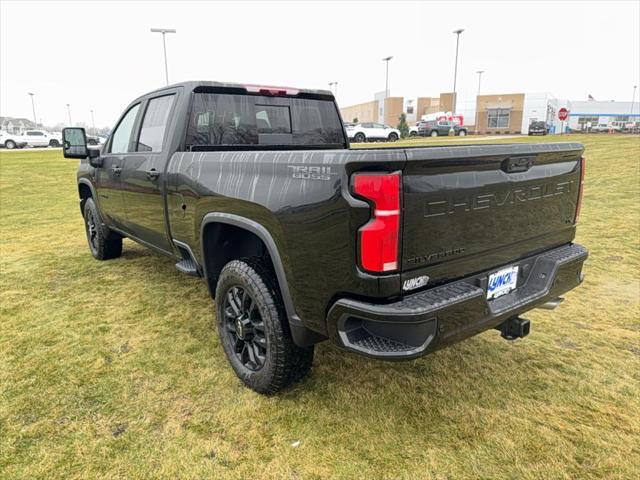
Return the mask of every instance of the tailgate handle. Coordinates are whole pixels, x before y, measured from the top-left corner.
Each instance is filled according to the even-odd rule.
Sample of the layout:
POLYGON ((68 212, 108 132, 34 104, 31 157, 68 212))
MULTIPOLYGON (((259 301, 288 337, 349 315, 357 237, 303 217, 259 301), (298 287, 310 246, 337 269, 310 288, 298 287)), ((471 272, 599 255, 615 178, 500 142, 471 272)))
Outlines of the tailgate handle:
POLYGON ((528 171, 534 163, 534 157, 511 157, 502 162, 502 168, 505 172, 510 173, 515 173, 528 171))

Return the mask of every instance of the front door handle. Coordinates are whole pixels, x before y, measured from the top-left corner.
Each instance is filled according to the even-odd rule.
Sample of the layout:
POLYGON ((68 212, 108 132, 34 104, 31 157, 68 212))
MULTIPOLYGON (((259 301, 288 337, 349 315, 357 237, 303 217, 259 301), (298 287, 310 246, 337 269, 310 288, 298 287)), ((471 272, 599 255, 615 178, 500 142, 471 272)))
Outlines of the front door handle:
POLYGON ((154 168, 149 169, 151 170, 146 171, 147 178, 151 180, 154 180, 158 178, 160 174, 160 172, 154 168))
POLYGON ((120 167, 116 165, 113 165, 111 169, 114 175, 120 175, 121 171, 122 171, 122 167, 120 167))

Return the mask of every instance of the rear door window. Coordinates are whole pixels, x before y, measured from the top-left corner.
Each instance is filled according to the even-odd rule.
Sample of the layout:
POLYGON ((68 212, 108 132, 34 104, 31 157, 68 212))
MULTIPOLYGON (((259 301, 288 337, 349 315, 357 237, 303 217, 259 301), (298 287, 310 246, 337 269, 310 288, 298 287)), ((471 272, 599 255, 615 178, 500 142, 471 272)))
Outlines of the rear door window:
POLYGON ((167 96, 157 97, 149 100, 144 116, 137 145, 136 151, 149 152, 161 152, 163 141, 169 115, 175 95, 165 95, 167 96))
POLYGON ((311 98, 274 97, 258 95, 194 92, 192 105, 185 143, 188 150, 203 150, 226 146, 254 148, 290 145, 303 147, 345 148, 344 134, 334 101, 311 98))

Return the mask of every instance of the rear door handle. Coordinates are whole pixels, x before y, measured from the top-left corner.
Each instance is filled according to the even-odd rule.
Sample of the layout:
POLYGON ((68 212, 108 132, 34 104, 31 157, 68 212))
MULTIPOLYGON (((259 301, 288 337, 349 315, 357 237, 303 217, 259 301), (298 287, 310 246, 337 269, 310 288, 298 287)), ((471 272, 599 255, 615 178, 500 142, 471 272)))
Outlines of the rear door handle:
POLYGON ((146 172, 147 178, 151 180, 152 179, 154 180, 158 178, 160 174, 161 173, 154 168, 151 169, 147 171, 146 172))
POLYGON ((122 171, 122 167, 116 166, 118 165, 113 165, 111 169, 114 175, 120 175, 121 171, 122 171))

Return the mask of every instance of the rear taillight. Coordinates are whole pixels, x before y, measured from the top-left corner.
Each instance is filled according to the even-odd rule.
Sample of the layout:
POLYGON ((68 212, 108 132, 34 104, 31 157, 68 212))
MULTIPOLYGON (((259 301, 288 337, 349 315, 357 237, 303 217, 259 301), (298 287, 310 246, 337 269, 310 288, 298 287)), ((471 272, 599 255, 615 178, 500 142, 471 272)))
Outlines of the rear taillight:
POLYGON ((401 176, 400 172, 386 174, 372 173, 358 173, 353 176, 353 188, 355 193, 371 202, 373 207, 371 220, 359 229, 360 264, 363 269, 372 272, 387 272, 397 270, 399 252, 401 176))
POLYGON ((580 160, 580 180, 578 192, 577 206, 576 209, 575 219, 574 223, 577 223, 580 213, 583 199, 584 181, 586 163, 586 159, 583 155, 580 160))

